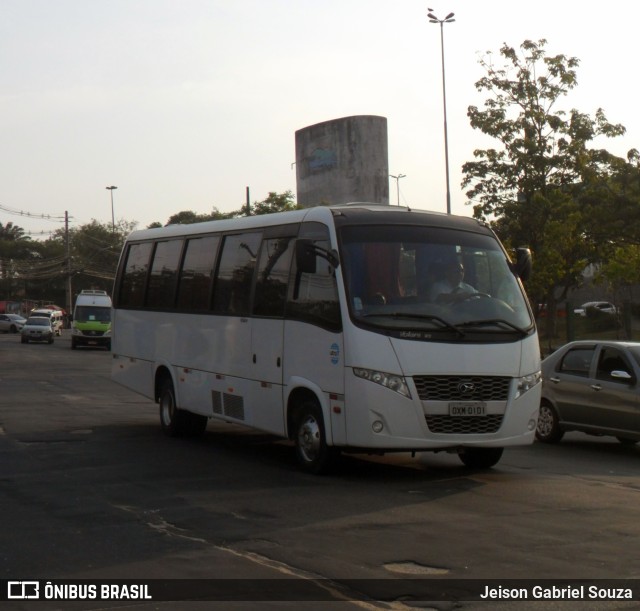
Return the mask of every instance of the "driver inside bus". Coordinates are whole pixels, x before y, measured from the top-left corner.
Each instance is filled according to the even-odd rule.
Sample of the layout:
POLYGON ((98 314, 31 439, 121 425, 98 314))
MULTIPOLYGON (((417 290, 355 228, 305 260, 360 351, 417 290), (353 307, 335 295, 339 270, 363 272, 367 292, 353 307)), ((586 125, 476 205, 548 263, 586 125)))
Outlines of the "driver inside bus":
POLYGON ((475 288, 469 284, 464 282, 464 267, 461 262, 455 260, 446 262, 443 267, 441 278, 439 281, 435 282, 431 289, 430 296, 432 302, 443 303, 449 303, 457 301, 477 292, 475 288))

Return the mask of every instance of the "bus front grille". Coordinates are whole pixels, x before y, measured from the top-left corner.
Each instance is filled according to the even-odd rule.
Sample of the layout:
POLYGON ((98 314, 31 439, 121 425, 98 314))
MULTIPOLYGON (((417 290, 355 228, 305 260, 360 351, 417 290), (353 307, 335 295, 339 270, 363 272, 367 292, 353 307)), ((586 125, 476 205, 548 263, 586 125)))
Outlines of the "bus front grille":
POLYGON ((503 414, 479 416, 460 417, 445 415, 432 415, 426 414, 425 417, 429 430, 434 433, 445 434, 485 434, 494 433, 498 431, 502 423, 503 414))
POLYGON ((508 397, 511 378, 502 376, 431 376, 424 375, 413 377, 419 398, 423 401, 507 401, 508 397))

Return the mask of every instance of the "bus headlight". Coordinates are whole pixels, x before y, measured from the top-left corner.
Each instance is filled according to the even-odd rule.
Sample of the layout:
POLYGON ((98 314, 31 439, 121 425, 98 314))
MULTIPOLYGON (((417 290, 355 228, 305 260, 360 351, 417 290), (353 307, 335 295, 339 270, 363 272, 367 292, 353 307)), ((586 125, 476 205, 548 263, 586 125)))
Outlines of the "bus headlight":
POLYGON ((517 380, 517 385, 515 398, 517 399, 539 383, 541 382, 541 371, 536 372, 522 377, 517 380))
POLYGON ((373 382, 396 392, 408 398, 411 398, 411 394, 404 378, 404 377, 384 372, 360 368, 353 368, 353 373, 358 377, 373 382))

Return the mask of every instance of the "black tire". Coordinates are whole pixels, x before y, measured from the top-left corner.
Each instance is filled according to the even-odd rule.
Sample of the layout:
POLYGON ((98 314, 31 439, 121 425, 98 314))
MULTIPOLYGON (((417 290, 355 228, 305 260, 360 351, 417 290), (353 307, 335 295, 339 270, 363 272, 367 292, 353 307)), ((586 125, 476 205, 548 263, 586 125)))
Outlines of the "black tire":
POLYGON ((73 337, 71 340, 71 348, 72 350, 76 350, 77 348, 77 342, 76 342, 73 337))
POLYGON ((469 447, 467 448, 463 448, 459 453, 459 457, 465 466, 475 469, 488 469, 496 465, 502 456, 504 448, 485 448, 469 447))
POLYGON ((48 344, 53 344, 54 342, 54 338, 52 337, 48 340, 48 344))
POLYGON ((564 432, 559 425, 559 419, 556 411, 550 403, 543 401, 540 406, 539 415, 535 435, 538 440, 545 443, 556 443, 562 439, 564 432))
POLYGON ((24 336, 22 337, 21 338, 21 343, 28 343, 28 341, 24 336))
POLYGON ((171 437, 189 436, 192 437, 202 434, 206 428, 208 420, 206 416, 191 413, 177 407, 176 402, 174 389, 171 380, 167 379, 162 384, 158 401, 161 426, 164 433, 171 437))
POLYGON ((336 465, 340 452, 337 448, 327 445, 326 438, 326 431, 321 409, 316 401, 309 400, 302 403, 296 412, 294 424, 294 438, 298 463, 304 471, 318 475, 329 473, 336 465))
POLYGON ((9 332, 14 334, 17 333, 17 327, 15 325, 11 325, 9 332))

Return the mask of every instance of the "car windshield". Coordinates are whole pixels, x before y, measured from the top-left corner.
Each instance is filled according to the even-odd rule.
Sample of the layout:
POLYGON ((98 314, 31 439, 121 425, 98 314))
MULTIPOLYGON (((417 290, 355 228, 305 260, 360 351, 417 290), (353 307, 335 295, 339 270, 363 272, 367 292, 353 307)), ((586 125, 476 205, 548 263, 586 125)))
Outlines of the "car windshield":
POLYGON ((27 324, 27 325, 32 326, 50 326, 50 320, 42 317, 33 317, 28 319, 27 324))
POLYGON ((533 322, 527 302, 519 281, 511 270, 506 256, 498 241, 490 235, 438 228, 407 226, 346 226, 340 231, 343 271, 352 319, 358 324, 391 331, 405 332, 401 337, 409 337, 406 332, 426 333, 430 336, 444 333, 461 339, 472 335, 521 336, 533 329, 533 322))

